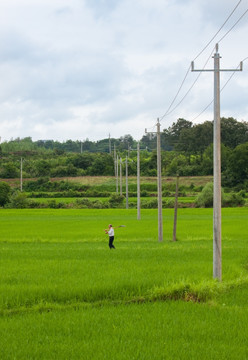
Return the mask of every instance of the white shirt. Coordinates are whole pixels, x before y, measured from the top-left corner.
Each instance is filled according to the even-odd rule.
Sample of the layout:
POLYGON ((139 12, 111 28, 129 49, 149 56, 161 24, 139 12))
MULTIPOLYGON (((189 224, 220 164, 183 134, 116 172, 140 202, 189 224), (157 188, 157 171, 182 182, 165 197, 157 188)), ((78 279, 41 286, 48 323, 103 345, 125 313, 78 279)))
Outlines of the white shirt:
POLYGON ((114 230, 112 226, 108 232, 109 236, 114 236, 114 230))

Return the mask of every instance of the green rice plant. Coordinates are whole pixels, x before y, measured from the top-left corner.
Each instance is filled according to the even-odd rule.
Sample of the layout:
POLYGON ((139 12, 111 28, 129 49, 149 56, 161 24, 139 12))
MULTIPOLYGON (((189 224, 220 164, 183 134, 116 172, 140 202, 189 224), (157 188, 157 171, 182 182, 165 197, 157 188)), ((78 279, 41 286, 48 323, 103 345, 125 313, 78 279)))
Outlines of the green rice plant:
POLYGON ((222 212, 222 250, 223 282, 212 280, 212 209, 178 209, 178 221, 177 242, 172 242, 174 210, 163 209, 164 241, 160 243, 157 237, 157 210, 141 210, 141 220, 137 220, 137 211, 122 209, 65 209, 40 209, 0 210, 1 221, 0 234, 0 355, 1 359, 127 359, 220 359, 245 359, 247 355, 247 338, 248 254, 247 208, 224 208, 222 212), (108 236, 103 232, 109 223, 126 226, 115 230, 115 250, 108 250, 108 236))
POLYGON ((0 354, 2 359, 74 359, 99 360, 103 359, 118 360, 140 359, 145 360, 156 359, 160 360, 169 359, 175 359, 196 360, 200 358, 204 360, 212 359, 217 360, 221 359, 236 360, 247 359, 247 334, 248 330, 247 315, 247 308, 228 304, 219 304, 203 305, 199 303, 174 301, 153 303, 108 305, 89 307, 83 304, 68 309, 58 308, 53 310, 48 308, 45 312, 33 312, 0 318, 0 327, 1 345, 0 354))

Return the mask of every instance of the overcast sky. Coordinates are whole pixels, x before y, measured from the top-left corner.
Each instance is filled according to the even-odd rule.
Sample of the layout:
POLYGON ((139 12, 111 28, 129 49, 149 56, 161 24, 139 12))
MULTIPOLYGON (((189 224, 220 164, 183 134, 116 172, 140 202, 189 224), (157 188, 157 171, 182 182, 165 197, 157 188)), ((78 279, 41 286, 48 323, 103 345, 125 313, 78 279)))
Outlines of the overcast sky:
MULTIPOLYGON (((158 117, 162 117, 168 110, 189 68, 190 64, 221 27, 239 1, 234 0, 57 0, 1 0, 0 5, 0 136, 2 141, 30 136, 33 140, 50 139, 64 141, 68 139, 81 140, 88 138, 93 141, 109 137, 109 133, 116 138, 130 133, 137 141, 143 136, 145 127, 152 131, 158 117)), ((221 68, 236 69, 239 62, 248 56, 248 13, 243 17, 229 34, 225 35, 248 8, 248 0, 243 0, 227 23, 203 53, 195 61, 195 68, 202 69, 209 58, 206 68, 213 69, 213 60, 211 56, 216 42, 219 42, 219 52, 221 56, 221 68)), ((200 122, 213 119, 213 108, 212 104, 200 117, 194 119, 213 100, 213 73, 206 72, 201 74, 195 85, 182 102, 177 106, 199 74, 190 71, 178 96, 170 109, 169 114, 161 120, 161 129, 167 128, 180 117, 195 122, 200 122)), ((221 94, 221 116, 233 117, 240 121, 248 121, 248 60, 245 60, 243 72, 236 72, 221 94)), ((221 77, 221 87, 230 78, 232 72, 222 72, 221 77)))

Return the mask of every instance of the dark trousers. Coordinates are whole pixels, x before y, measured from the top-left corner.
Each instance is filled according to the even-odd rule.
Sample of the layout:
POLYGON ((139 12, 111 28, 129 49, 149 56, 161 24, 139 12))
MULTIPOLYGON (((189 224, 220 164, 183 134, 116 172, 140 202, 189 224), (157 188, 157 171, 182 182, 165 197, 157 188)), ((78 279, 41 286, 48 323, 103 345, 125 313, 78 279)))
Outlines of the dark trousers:
POLYGON ((114 244, 113 246, 114 236, 110 236, 109 239, 109 248, 112 249, 112 248, 115 249, 115 248, 114 244))

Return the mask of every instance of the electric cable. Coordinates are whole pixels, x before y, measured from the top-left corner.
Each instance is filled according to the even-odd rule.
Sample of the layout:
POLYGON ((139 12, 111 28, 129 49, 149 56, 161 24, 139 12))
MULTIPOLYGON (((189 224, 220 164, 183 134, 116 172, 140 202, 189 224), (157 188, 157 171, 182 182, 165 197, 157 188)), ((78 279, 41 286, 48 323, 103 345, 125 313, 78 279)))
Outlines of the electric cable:
POLYGON ((234 24, 222 37, 218 42, 219 43, 227 36, 240 21, 245 15, 248 11, 248 9, 246 9, 246 10, 234 24))
MULTIPOLYGON (((179 94, 183 86, 190 71, 191 65, 187 70, 183 80, 176 94, 167 110, 161 118, 161 120, 166 116, 173 112, 182 102, 194 86, 198 79, 200 75, 196 79, 193 84, 180 101, 173 109, 174 110, 170 111, 171 108, 179 94)), ((196 56, 193 61, 195 61, 206 49, 216 37, 225 25, 236 10, 237 8, 240 4, 242 0, 240 0, 234 8, 223 24, 207 44, 196 56)), ((223 40, 225 36, 227 36, 230 32, 244 16, 248 10, 248 8, 245 12, 232 27, 220 40, 221 41, 223 40)))
MULTIPOLYGON (((171 114, 183 101, 192 89, 198 80, 202 73, 202 70, 197 76, 195 80, 190 87, 183 97, 177 104, 173 109, 166 114, 167 115, 171 114)), ((204 70, 214 51, 214 48, 211 52, 210 56, 208 58, 203 67, 203 71, 204 70)), ((160 118, 163 119, 163 118, 164 117, 160 118)))
MULTIPOLYGON (((211 43, 222 29, 231 17, 236 10, 237 8, 240 4, 242 0, 240 0, 235 7, 228 17, 220 28, 212 38, 207 44, 199 53, 193 60, 194 61, 200 56, 211 43)), ((231 30, 230 28, 229 33, 231 30)))
MULTIPOLYGON (((191 120, 193 122, 198 118, 213 104, 214 100, 214 98, 198 115, 191 120)), ((220 94, 221 93, 230 81, 236 72, 237 71, 233 71, 229 78, 228 79, 225 83, 220 90, 220 94)), ((242 63, 248 59, 248 57, 247 57, 242 60, 242 63)), ((236 67, 237 70, 240 65, 240 64, 236 67)))

